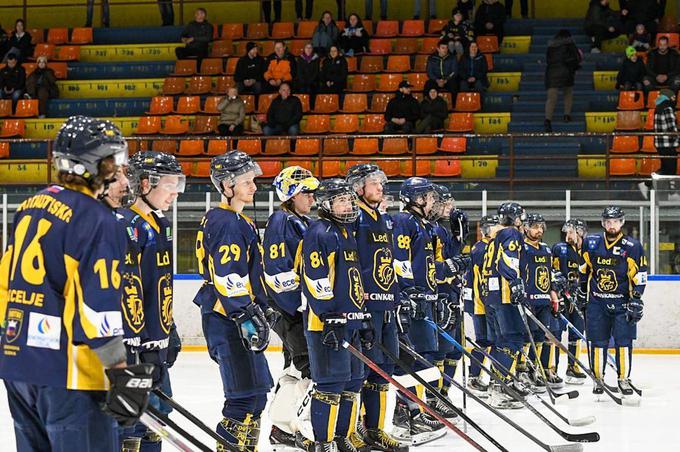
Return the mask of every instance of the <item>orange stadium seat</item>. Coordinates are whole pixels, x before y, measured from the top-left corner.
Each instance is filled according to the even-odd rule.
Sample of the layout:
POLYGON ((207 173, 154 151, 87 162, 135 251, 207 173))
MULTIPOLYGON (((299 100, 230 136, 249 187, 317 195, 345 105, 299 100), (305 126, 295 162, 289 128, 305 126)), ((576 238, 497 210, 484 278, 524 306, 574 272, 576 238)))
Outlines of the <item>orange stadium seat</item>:
POLYGON ((370 36, 374 35, 374 31, 373 22, 371 19, 366 19, 362 21, 364 28, 368 34, 370 36))
POLYGON ((200 139, 195 140, 180 140, 178 149, 177 154, 179 156, 201 156, 204 152, 204 141, 200 139))
POLYGON ((262 145, 260 139, 240 139, 237 144, 234 148, 240 150, 251 156, 258 155, 262 153, 262 145))
POLYGON ((194 59, 185 59, 181 60, 177 60, 175 63, 175 67, 173 72, 168 75, 175 76, 191 76, 197 73, 197 61, 194 59))
POLYGON ((360 126, 359 132, 364 133, 379 133, 383 132, 385 125, 385 120, 383 114, 366 114, 360 126))
POLYGON ((362 113, 368 110, 368 104, 367 95, 363 93, 347 93, 343 101, 342 110, 340 111, 347 113, 362 113))
POLYGON ((68 74, 68 66, 66 62, 48 62, 48 67, 52 69, 55 73, 56 78, 60 80, 62 79, 66 79, 68 74))
POLYGON ((189 78, 186 90, 185 91, 186 94, 197 95, 206 94, 210 92, 212 88, 212 81, 211 77, 203 76, 193 76, 189 78))
POLYGON ((259 41, 258 43, 260 50, 260 55, 266 57, 274 53, 274 51, 275 41, 271 40, 269 41, 259 41))
POLYGON ((93 32, 92 28, 88 27, 75 27, 72 31, 70 43, 75 44, 89 44, 93 43, 93 32))
POLYGON ((176 140, 152 140, 151 150, 153 151, 162 152, 170 154, 175 154, 177 150, 177 144, 176 140))
POLYGON ((395 20, 382 20, 378 22, 374 35, 376 37, 386 37, 384 38, 396 37, 399 33, 399 21, 395 20))
POLYGON ((227 140, 212 139, 208 141, 207 150, 207 154, 212 156, 216 155, 220 155, 226 153, 229 147, 227 140))
POLYGON ((222 58, 206 58, 202 60, 200 67, 200 75, 217 75, 223 73, 222 66, 222 58))
POLYGON ((195 170, 191 172, 191 177, 204 178, 210 178, 210 161, 201 160, 197 162, 196 161, 195 170))
POLYGON ((15 110, 14 117, 22 118, 26 118, 37 117, 39 114, 39 101, 36 99, 20 99, 17 104, 15 110))
POLYGON ((618 110, 640 110, 644 109, 645 103, 644 99, 644 95, 642 91, 620 91, 619 95, 618 106, 618 110))
POLYGON ((648 92, 648 95, 646 107, 648 109, 655 109, 656 105, 656 101, 660 93, 660 91, 656 90, 648 92))
POLYGON ((164 116, 165 120, 163 126, 160 131, 161 134, 174 135, 182 135, 187 133, 189 129, 189 123, 181 116, 174 115, 164 116))
POLYGON ((216 94, 226 94, 227 90, 231 87, 237 86, 232 76, 223 75, 216 77, 216 81, 215 88, 211 89, 211 93, 216 94))
POLYGON ((379 150, 379 142, 377 138, 357 138, 354 140, 353 147, 351 153, 353 155, 373 155, 378 154, 379 150))
POLYGON ((289 154, 291 149, 291 144, 290 139, 266 139, 265 142, 265 146, 264 155, 280 155, 289 154))
POLYGON ((476 41, 478 45, 480 52, 485 54, 490 53, 495 53, 499 52, 499 46, 498 37, 494 35, 486 35, 484 36, 480 36, 476 37, 476 41))
POLYGON ((10 157, 10 143, 8 142, 0 142, 0 159, 5 159, 10 157))
POLYGON ((294 37, 294 24, 291 22, 274 22, 271 34, 271 38, 276 39, 288 39, 294 37))
POLYGON ((352 76, 352 78, 349 84, 351 92, 370 92, 375 90, 375 74, 357 74, 352 76))
POLYGON ((187 115, 191 115, 200 112, 200 96, 182 96, 178 98, 176 107, 174 113, 187 115))
POLYGON ((226 67, 224 73, 226 75, 234 75, 238 61, 239 57, 232 57, 227 60, 227 62, 226 67))
POLYGON ((318 155, 320 151, 321 147, 321 140, 317 138, 297 138, 295 144, 295 148, 294 155, 308 156, 309 155, 318 155))
POLYGON ((657 33, 656 38, 656 46, 658 46, 659 41, 662 37, 666 37, 668 39, 668 43, 669 47, 676 48, 680 47, 680 35, 677 33, 657 33))
POLYGON ((646 153, 657 153, 657 150, 654 143, 654 136, 644 136, 642 142, 642 147, 641 145, 640 151, 646 153))
POLYGON ((475 112, 481 110, 481 95, 477 92, 465 92, 463 93, 459 93, 457 94, 455 110, 459 112, 475 112))
POLYGON ((637 136, 618 135, 614 135, 610 152, 613 153, 633 153, 638 152, 639 148, 639 140, 637 136))
POLYGON ((194 168, 196 164, 196 162, 192 160, 187 160, 189 161, 181 161, 179 162, 182 169, 182 173, 187 177, 191 177, 194 170, 194 168))
POLYGON ((401 165, 400 161, 381 159, 376 161, 376 163, 383 171, 387 177, 395 177, 400 176, 401 170, 401 165))
POLYGON ((228 40, 219 40, 217 41, 213 41, 211 48, 210 55, 211 58, 222 58, 227 57, 233 54, 233 45, 232 41, 228 40))
POLYGON ((55 48, 54 56, 54 60, 59 61, 78 61, 80 58, 80 46, 59 46, 55 48))
POLYGON ((49 61, 54 59, 55 53, 55 47, 53 44, 45 43, 40 43, 35 46, 33 54, 33 58, 36 59, 41 56, 45 56, 49 61))
POLYGON ((244 101, 246 114, 249 114, 255 112, 255 96, 253 95, 240 95, 239 97, 244 101))
POLYGON ((49 28, 47 35, 47 42, 54 45, 60 45, 64 44, 68 42, 68 28, 49 28))
POLYGON ((196 135, 200 135, 213 134, 217 132, 217 126, 219 122, 219 116, 205 116, 201 115, 195 117, 192 127, 189 132, 189 134, 196 135))
POLYGON ((165 95, 175 95, 183 93, 185 89, 185 79, 181 77, 166 77, 161 92, 165 95))
MULTIPOLYGON (((28 28, 27 30, 30 34, 32 38, 32 39, 31 43, 35 45, 36 44, 44 43, 45 41, 45 33, 43 29, 41 28, 28 28)), ((9 32, 12 30, 8 30, 8 34, 9 36, 9 32)))
POLYGON ((330 115, 307 115, 305 124, 302 128, 303 132, 307 134, 313 134, 326 133, 330 131, 330 115))
POLYGON ((654 129, 654 109, 650 109, 647 113, 646 121, 644 127, 645 130, 649 131, 653 131, 654 129))
POLYGON ((221 37, 226 39, 233 40, 238 40, 244 37, 244 23, 227 23, 222 25, 222 30, 221 37))
POLYGON ((169 96, 153 96, 150 102, 149 111, 144 112, 148 115, 165 115, 173 112, 173 97, 169 96))
POLYGON ((428 22, 427 34, 431 35, 435 35, 440 36, 441 32, 448 22, 448 19, 430 19, 428 22))
POLYGON ((2 121, 2 126, 0 129, 0 138, 24 137, 25 133, 25 121, 22 119, 6 119, 2 121))
POLYGON ((315 21, 302 21, 298 23, 296 38, 312 38, 314 31, 319 23, 315 21))
POLYGON ((140 117, 138 123, 135 135, 155 135, 159 133, 161 126, 161 116, 146 116, 144 117, 140 117))
POLYGON ((0 100, 0 118, 2 118, 12 116, 12 100, 10 99, 2 99, 4 100, 0 100))
POLYGON ((273 100, 278 94, 277 94, 271 93, 273 94, 262 94, 259 96, 257 113, 267 113, 268 110, 270 105, 273 100))
POLYGON ((642 129, 641 115, 639 111, 618 111, 617 113, 615 130, 638 130, 642 129))
POLYGON ((390 55, 387 60, 386 72, 390 72, 401 73, 408 72, 411 70, 410 55, 390 55))
POLYGON ((459 160, 449 159, 437 159, 434 164, 434 169, 432 173, 433 177, 459 177, 462 173, 461 164, 459 160))
POLYGON ((413 66, 413 71, 418 72, 426 72, 427 61, 429 57, 429 55, 420 54, 415 56, 415 58, 413 66))
POLYGON ((331 129, 331 133, 346 134, 354 133, 358 131, 359 125, 359 120, 358 115, 354 114, 340 114, 334 116, 333 124, 331 129))
POLYGON ((293 56, 297 56, 301 55, 303 51, 305 46, 308 42, 307 40, 295 39, 296 40, 291 40, 289 43, 289 50, 290 52, 293 56))
POLYGON ((494 68, 494 63, 493 54, 483 54, 486 60, 487 64, 487 71, 491 72, 494 68))
POLYGON ((445 131, 452 132, 470 132, 474 131, 474 117, 472 113, 453 113, 449 115, 449 120, 445 131))
POLYGON ((302 107, 303 113, 307 113, 310 112, 310 98, 309 94, 295 94, 294 96, 298 97, 301 103, 302 107))
POLYGON ((348 73, 352 73, 357 72, 358 66, 358 58, 354 56, 345 56, 347 61, 348 69, 348 73))
POLYGON ((384 68, 383 63, 383 57, 374 55, 364 55, 360 61, 359 68, 359 72, 364 73, 375 73, 382 72, 384 68))
POLYGON ((629 158, 615 158, 610 160, 609 174, 612 176, 631 176, 635 175, 637 171, 636 167, 636 163, 635 159, 629 158))
POLYGON ((37 63, 23 63, 22 66, 24 69, 27 77, 36 69, 37 65, 37 63))
POLYGON ((423 20, 404 20, 402 24, 402 30, 400 34, 402 36, 417 37, 421 36, 425 34, 425 24, 423 20))
POLYGON ((384 138, 382 146, 381 154, 388 155, 399 155, 408 153, 409 151, 408 138, 384 138))
POLYGON ((345 162, 345 167, 347 170, 353 166, 363 164, 368 164, 373 163, 369 160, 348 160, 346 161, 345 162))
POLYGON ((404 54, 409 55, 414 54, 418 52, 418 42, 416 38, 397 38, 395 42, 394 47, 393 53, 398 54, 404 54))
POLYGON ((420 54, 424 54, 428 55, 434 53, 437 47, 438 43, 440 39, 439 37, 427 37, 422 40, 422 44, 420 50, 417 52, 420 54))
POLYGON ((395 97, 395 93, 376 93, 372 95, 371 106, 369 112, 379 113, 383 113, 386 111, 386 107, 390 100, 395 97))
POLYGON ((645 158, 641 160, 639 174, 643 176, 651 176, 651 174, 656 172, 660 169, 661 165, 661 160, 657 158, 645 158))
POLYGON ((323 151, 324 155, 344 155, 350 152, 348 140, 344 138, 327 138, 323 140, 323 151))
POLYGON ((215 115, 219 114, 219 111, 217 110, 217 106, 223 98, 222 96, 208 96, 205 100, 203 108, 200 111, 201 113, 215 115))
POLYGON ((283 164, 279 161, 267 160, 257 160, 263 174, 259 177, 266 178, 273 178, 277 176, 283 168, 283 164))
POLYGON ((400 175, 404 177, 409 177, 413 176, 426 177, 431 174, 431 160, 424 160, 416 160, 415 165, 415 174, 414 171, 414 167, 413 160, 407 160, 401 162, 401 166, 400 175))
POLYGON ((439 149, 441 151, 449 153, 465 153, 467 140, 465 137, 445 137, 440 144, 439 149))
POLYGON ((406 77, 409 82, 413 86, 412 91, 423 91, 428 78, 427 74, 423 72, 420 73, 413 72, 406 74, 406 77))
POLYGON ((340 161, 336 160, 322 160, 321 165, 321 175, 324 177, 337 177, 343 174, 340 167, 340 161))
POLYGON ((268 35, 269 24, 265 23, 249 23, 247 27, 247 38, 252 40, 263 39, 267 39, 268 35))
POLYGON ((400 83, 403 79, 403 75, 401 73, 397 74, 390 74, 384 73, 379 75, 379 80, 377 88, 376 87, 377 91, 386 92, 393 92, 397 91, 400 83))
POLYGON ((416 137, 414 147, 415 153, 418 155, 427 155, 434 154, 438 151, 438 147, 437 138, 433 137, 416 137))
POLYGON ((339 109, 339 96, 336 94, 319 94, 316 98, 314 108, 312 111, 315 113, 336 113, 339 109))
POLYGON ((371 54, 382 55, 387 55, 392 53, 392 44, 390 39, 371 39, 369 43, 369 50, 371 54))

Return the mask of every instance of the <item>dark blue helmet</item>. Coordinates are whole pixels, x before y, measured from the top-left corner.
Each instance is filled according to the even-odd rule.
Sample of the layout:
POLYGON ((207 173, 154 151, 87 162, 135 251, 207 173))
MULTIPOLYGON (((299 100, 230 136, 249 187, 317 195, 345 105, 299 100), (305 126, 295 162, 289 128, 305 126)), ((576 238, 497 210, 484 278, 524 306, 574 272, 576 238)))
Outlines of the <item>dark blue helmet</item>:
POLYGON ((481 233, 485 236, 489 236, 491 231, 491 227, 499 224, 499 217, 496 215, 489 215, 481 217, 479 225, 481 233))
POLYGON ((584 237, 587 235, 587 224, 584 220, 580 219, 568 219, 564 224, 562 228, 562 232, 567 232, 568 229, 572 228, 576 231, 579 236, 584 237))
POLYGON ((533 225, 533 224, 542 223, 545 227, 545 220, 543 216, 541 214, 537 213, 528 213, 527 215, 526 213, 524 220, 523 219, 523 224, 529 227, 533 225))
POLYGON ((358 199, 354 191, 346 181, 340 178, 330 178, 322 181, 314 193, 314 197, 318 206, 320 212, 320 216, 342 223, 352 223, 357 220, 359 213, 359 208, 357 202, 358 199), (347 197, 351 203, 351 208, 348 212, 340 213, 334 212, 333 207, 334 202, 341 197, 347 197))
POLYGON ((160 181, 160 178, 165 175, 174 175, 179 176, 177 188, 177 192, 183 192, 185 188, 186 182, 181 166, 177 159, 172 155, 155 151, 145 151, 134 154, 130 159, 128 170, 128 177, 132 194, 137 195, 141 195, 141 181, 145 179, 149 179, 150 187, 152 188, 156 187, 160 181))
POLYGON ((435 192, 435 185, 428 179, 420 177, 412 177, 405 180, 401 185, 399 195, 400 201, 404 203, 406 207, 419 205, 417 203, 418 198, 426 195, 431 192, 435 192))
POLYGON ((525 211, 523 207, 518 203, 514 202, 505 202, 500 205, 497 212, 499 217, 500 225, 507 226, 514 225, 516 218, 524 221, 525 217, 525 211))
POLYGON ((618 206, 607 206, 603 211, 601 216, 602 220, 611 219, 624 219, 625 215, 624 211, 618 206))
POLYGON ((455 208, 451 211, 449 215, 450 227, 452 233, 454 237, 458 237, 461 241, 465 239, 469 233, 469 223, 468 216, 465 212, 460 209, 455 208))
POLYGON ((246 153, 238 150, 234 150, 215 157, 211 160, 210 175, 212 183, 221 194, 224 189, 222 183, 226 181, 228 186, 230 187, 236 184, 238 177, 253 171, 256 177, 262 175, 261 167, 246 153))

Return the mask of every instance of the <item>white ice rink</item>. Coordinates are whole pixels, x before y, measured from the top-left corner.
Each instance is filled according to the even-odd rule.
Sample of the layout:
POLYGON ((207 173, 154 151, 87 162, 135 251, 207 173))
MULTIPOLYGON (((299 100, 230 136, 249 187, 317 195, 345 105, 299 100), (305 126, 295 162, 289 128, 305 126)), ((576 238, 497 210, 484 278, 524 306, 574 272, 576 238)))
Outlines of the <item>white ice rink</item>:
MULTIPOLYGON (((632 379, 645 393, 640 407, 620 407, 610 400, 599 403, 594 402, 589 383, 580 387, 580 396, 572 401, 558 402, 557 408, 569 418, 579 418, 592 415, 598 418, 595 423, 585 427, 575 428, 564 424, 542 406, 538 409, 563 430, 571 432, 598 431, 601 437, 600 443, 583 444, 586 452, 611 452, 642 451, 647 452, 670 451, 680 451, 680 428, 678 421, 680 406, 680 356, 654 355, 634 355, 632 379)), ((213 427, 219 421, 223 401, 219 373, 216 364, 209 359, 206 352, 183 352, 170 372, 176 400, 213 427)), ((535 451, 542 450, 525 437, 485 409, 468 399, 467 414, 487 431, 510 451, 535 451)), ((544 442, 551 445, 567 443, 526 409, 505 412, 516 422, 544 442)), ((5 452, 15 451, 12 423, 7 404, 4 386, 0 385, 0 451, 5 452)), ((452 431, 441 439, 418 448, 423 451, 434 450, 453 451, 474 450, 452 431)), ((267 353, 273 375, 278 375, 282 366, 281 353, 267 353)), ((261 452, 271 450, 267 441, 270 425, 264 417, 260 447, 261 452)), ((467 433, 489 451, 497 450, 472 429, 468 427, 467 433)), ((458 405, 462 404, 461 394, 452 388, 453 401, 458 405)), ((209 446, 213 444, 206 435, 196 432, 209 446)), ((173 413, 173 418, 186 425, 181 416, 173 413)), ((393 404, 392 396, 388 418, 389 425, 393 404)), ((171 451, 170 447, 164 445, 164 450, 171 451)))

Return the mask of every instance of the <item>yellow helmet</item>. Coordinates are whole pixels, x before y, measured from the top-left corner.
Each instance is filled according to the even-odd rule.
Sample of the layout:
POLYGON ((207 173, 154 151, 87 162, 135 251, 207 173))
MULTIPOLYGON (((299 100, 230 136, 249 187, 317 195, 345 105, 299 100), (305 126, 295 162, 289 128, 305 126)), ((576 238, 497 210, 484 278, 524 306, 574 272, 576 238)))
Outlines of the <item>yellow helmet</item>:
POLYGON ((312 192, 316 190, 319 184, 319 180, 313 176, 310 171, 299 166, 290 166, 285 168, 277 175, 272 184, 276 191, 278 197, 281 202, 287 201, 299 193, 304 192, 312 192))

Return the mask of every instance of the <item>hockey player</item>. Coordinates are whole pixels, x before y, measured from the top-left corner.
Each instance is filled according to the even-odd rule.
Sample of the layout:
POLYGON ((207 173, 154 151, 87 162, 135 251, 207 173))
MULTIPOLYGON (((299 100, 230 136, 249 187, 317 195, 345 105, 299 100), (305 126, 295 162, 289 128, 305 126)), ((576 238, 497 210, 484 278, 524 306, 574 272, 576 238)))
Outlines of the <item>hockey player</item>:
MULTIPOLYGON (((562 273, 567 278, 570 296, 575 297, 578 288, 579 274, 579 267, 583 264, 582 251, 583 240, 587 233, 587 223, 580 219, 570 219, 563 224, 562 231, 565 235, 565 241, 555 244, 552 249, 553 259, 553 269, 562 273)), ((584 321, 583 316, 572 301, 567 297, 564 315, 579 331, 584 332, 584 321)), ((586 376, 577 364, 569 357, 565 380, 567 384, 580 385, 585 382, 586 376)), ((568 335, 568 341, 569 350, 575 357, 579 358, 581 346, 580 337, 569 328, 568 335)), ((558 364, 560 355, 556 352, 555 356, 558 364)), ((556 337, 561 338, 562 330, 556 337)))
POLYGON ((0 261, 0 377, 4 380, 15 429, 17 451, 120 451, 116 421, 126 426, 133 424, 146 407, 152 384, 150 365, 126 366, 126 354, 122 339, 123 321, 120 304, 122 289, 120 272, 125 251, 125 243, 111 211, 96 199, 103 196, 117 169, 127 161, 127 145, 120 132, 112 123, 82 116, 68 118, 57 134, 53 150, 53 160, 59 184, 50 186, 24 201, 17 209, 8 248, 0 261))
MULTIPOLYGON (((371 315, 371 321, 376 334, 375 340, 397 356, 399 352, 397 320, 395 316, 400 297, 393 264, 393 251, 392 222, 389 216, 380 212, 379 207, 384 200, 384 192, 387 179, 382 170, 375 164, 356 164, 348 170, 346 181, 358 196, 359 216, 352 226, 359 250, 359 258, 366 303, 366 309, 371 315)), ((397 441, 384 430, 385 415, 389 383, 376 372, 369 370, 361 392, 363 405, 365 409, 363 439, 372 449, 390 452, 406 452, 408 448, 397 441)), ((376 363, 389 375, 393 375, 395 364, 375 347, 365 352, 367 356, 376 363)), ((350 431, 350 440, 357 449, 366 448, 358 436, 350 431)), ((356 394, 343 393, 343 397, 356 398, 356 394)))
MULTIPOLYGON (((642 298, 647 280, 647 260, 641 243, 636 239, 623 233, 622 228, 625 222, 624 210, 616 206, 610 206, 605 208, 602 214, 602 225, 605 233, 587 235, 582 252, 584 262, 581 267, 580 286, 577 295, 577 301, 581 307, 586 306, 587 337, 591 344, 591 360, 593 373, 599 378, 603 377, 606 364, 606 356, 609 340, 613 337, 616 354, 618 385, 623 396, 630 396, 634 393, 629 380, 632 361, 632 342, 636 337, 637 323, 643 316, 643 303, 642 298)), ((602 387, 597 384, 592 392, 597 395, 604 393, 602 387)))
POLYGON ((308 216, 314 203, 313 194, 319 183, 309 170, 296 166, 291 166, 282 170, 272 182, 281 204, 280 209, 273 213, 269 219, 264 232, 264 275, 268 290, 281 317, 273 328, 283 342, 284 366, 282 375, 278 381, 276 392, 270 406, 269 413, 273 425, 270 435, 270 444, 295 447, 295 434, 297 430, 297 411, 290 408, 298 406, 311 381, 309 358, 302 319, 301 290, 299 283, 299 262, 298 252, 303 236, 311 221, 308 216))
POLYGON ((304 317, 305 333, 309 349, 312 380, 316 385, 311 402, 311 418, 315 442, 313 446, 315 452, 356 451, 348 439, 349 426, 356 423, 356 395, 361 389, 364 379, 363 364, 341 345, 346 341, 360 349, 371 349, 375 338, 370 314, 364 312, 364 292, 357 243, 349 226, 357 220, 359 213, 356 196, 350 186, 342 179, 328 179, 320 183, 315 195, 319 211, 319 220, 311 224, 305 233, 302 246, 303 266, 303 295, 307 305, 304 317))
MULTIPOLYGON (((193 300, 201 309, 203 332, 210 356, 219 365, 225 400, 222 412, 223 417, 215 430, 230 443, 247 452, 256 451, 260 429, 260 416, 266 405, 266 397, 273 383, 264 353, 270 339, 270 324, 276 316, 267 305, 262 262, 262 248, 254 222, 242 213, 245 206, 252 203, 257 188, 254 179, 262 174, 259 165, 243 152, 235 150, 212 158, 210 171, 211 181, 222 197, 220 206, 210 209, 202 219, 196 238, 196 254, 199 271, 205 282, 193 300)), ((225 447, 218 444, 217 451, 225 451, 225 447)))

